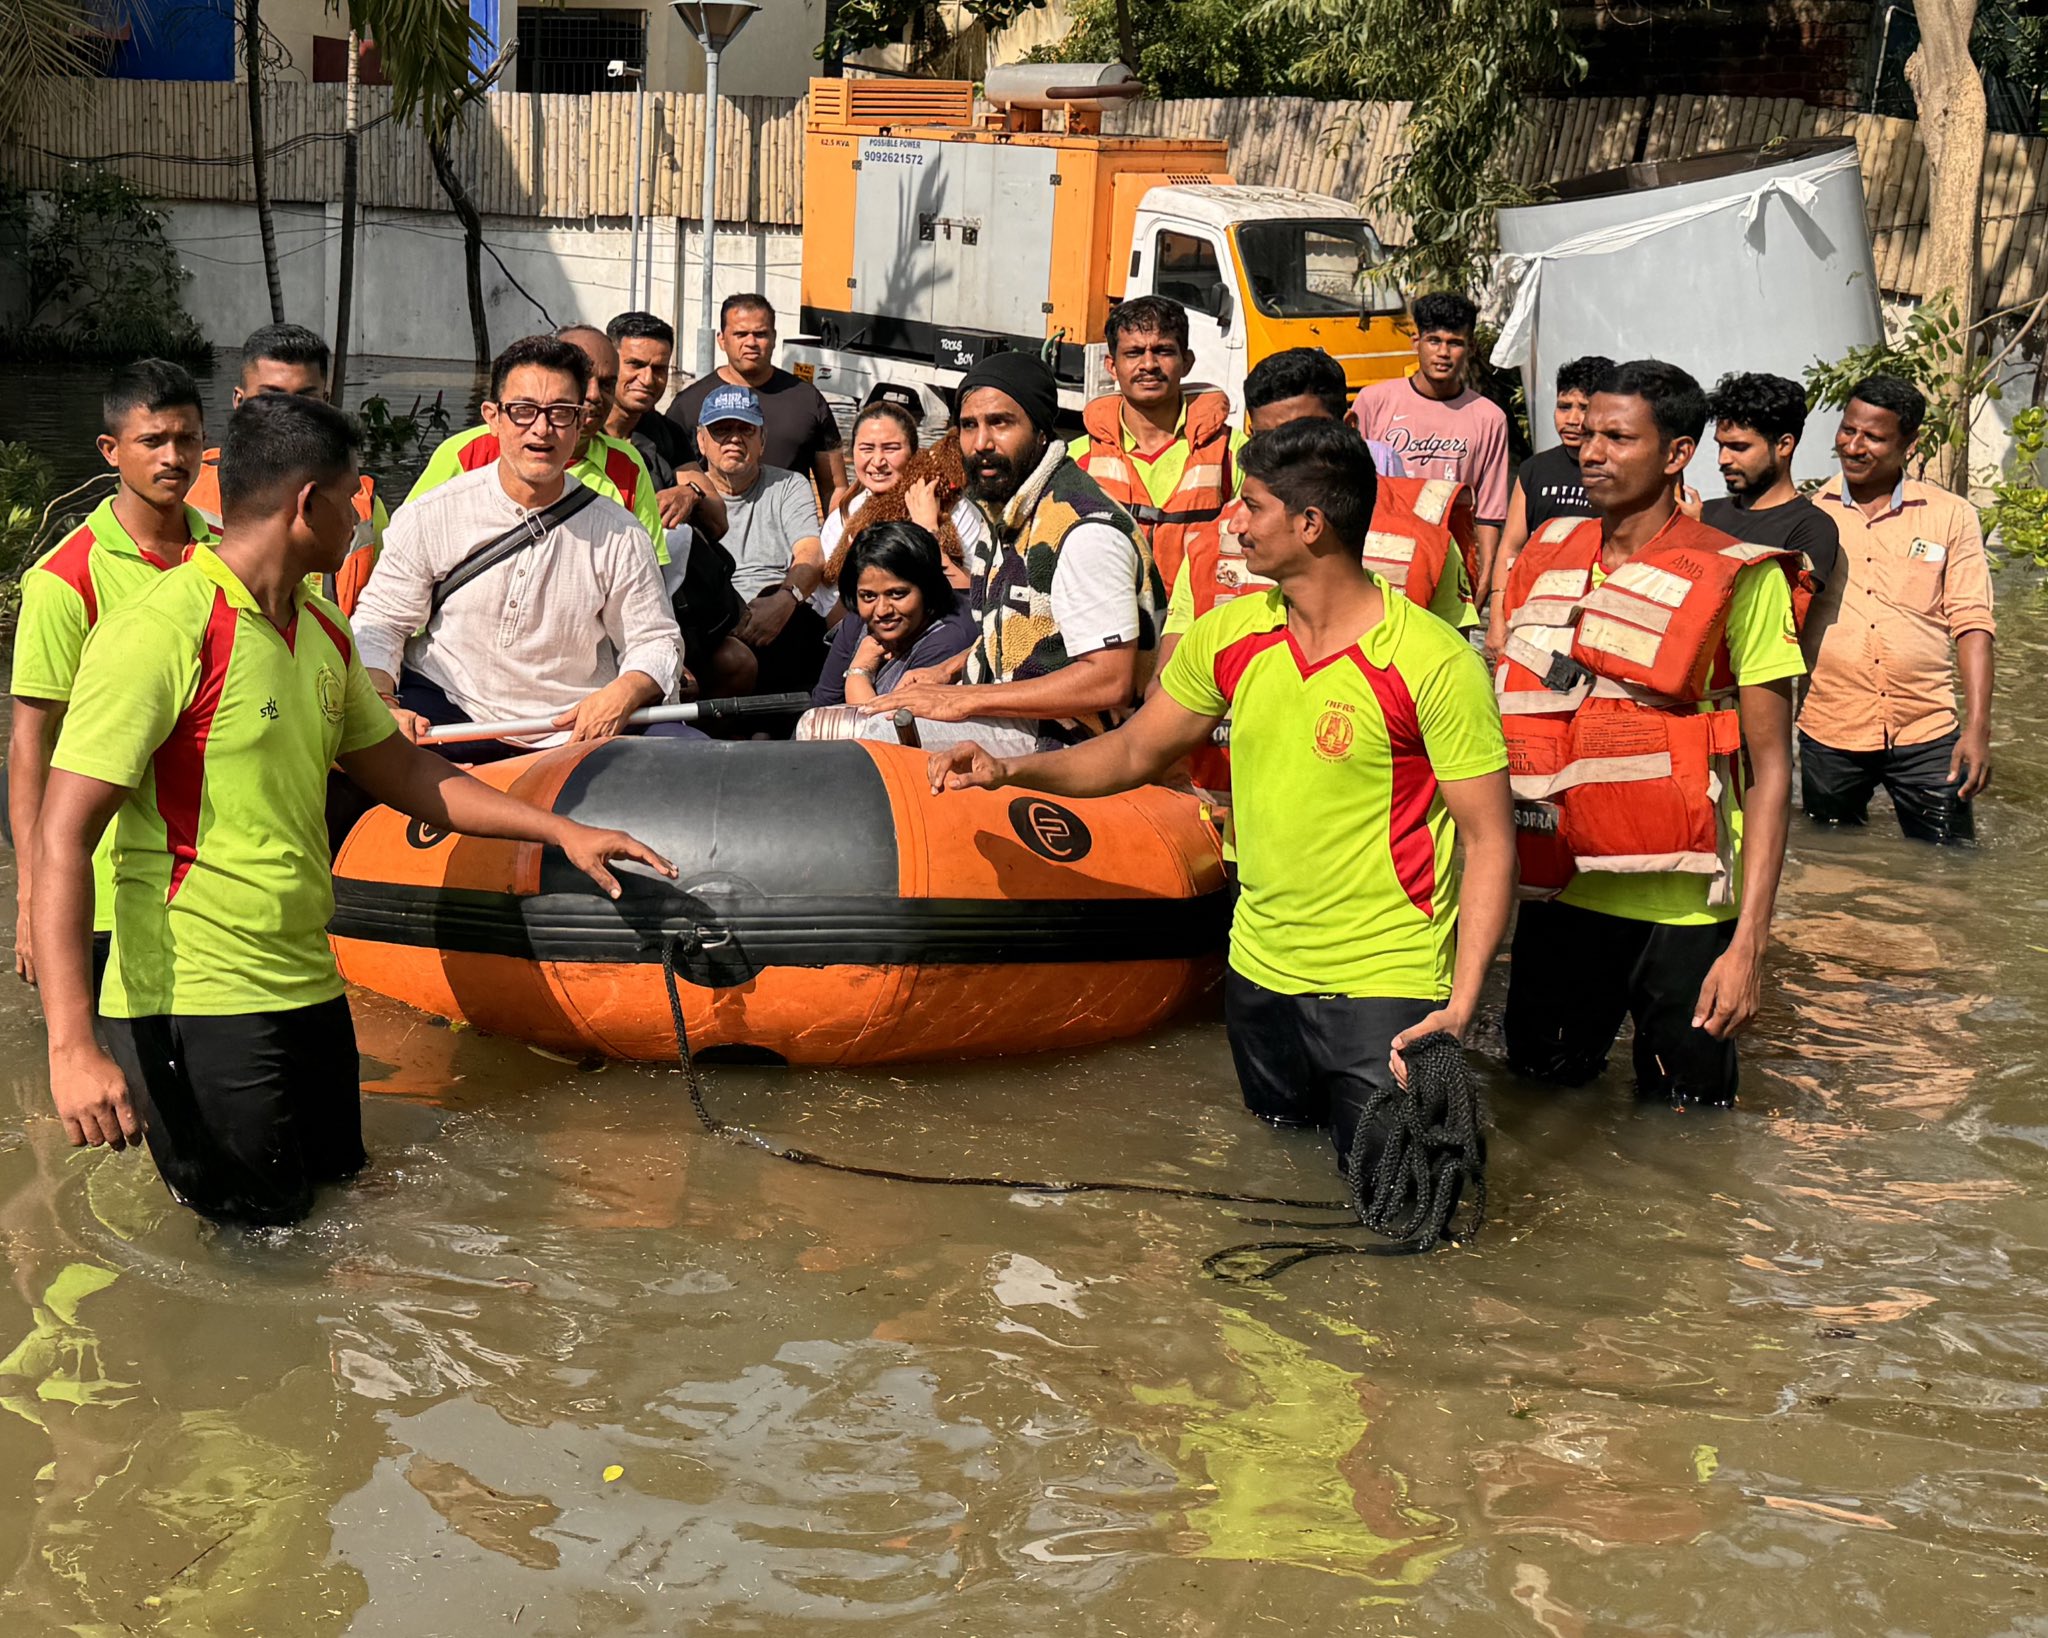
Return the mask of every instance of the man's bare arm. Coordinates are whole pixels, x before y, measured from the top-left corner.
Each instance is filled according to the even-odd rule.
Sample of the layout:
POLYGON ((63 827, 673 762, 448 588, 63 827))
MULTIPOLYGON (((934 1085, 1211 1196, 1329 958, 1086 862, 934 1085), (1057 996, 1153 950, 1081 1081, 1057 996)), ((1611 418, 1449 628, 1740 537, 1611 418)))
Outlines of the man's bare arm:
POLYGON ((1762 968, 1788 837, 1792 775, 1791 726, 1793 715, 1793 682, 1782 680, 1739 687, 1738 708, 1752 779, 1743 801, 1742 898, 1733 942, 1707 973, 1696 1007, 1693 1025, 1718 1038, 1732 1036, 1745 1027, 1759 1009, 1762 968))
POLYGON ((617 899, 621 889, 605 863, 616 858, 632 859, 672 878, 676 868, 649 847, 621 831, 595 829, 508 795, 395 733, 376 744, 340 757, 341 769, 376 800, 440 829, 466 835, 533 841, 558 847, 609 896, 617 899))
POLYGON ((1444 1005, 1395 1038, 1393 1068, 1405 1085, 1406 1067, 1400 1056, 1402 1047, 1442 1031, 1462 1039, 1474 1018, 1487 973, 1506 929, 1512 904, 1516 851, 1508 775, 1502 772, 1440 783, 1438 788, 1453 821, 1464 858, 1457 912, 1457 953, 1451 994, 1444 1005))
POLYGON ((1129 706, 1136 691, 1137 649, 1127 646, 1084 654, 1045 676, 1004 683, 978 684, 905 684, 864 708, 870 714, 888 714, 904 707, 929 720, 958 722, 971 717, 1012 717, 1030 719, 1072 718, 1129 706))
POLYGON ((1991 632, 1972 629, 1956 639, 1957 657, 1965 694, 1965 722, 1952 758, 1948 778, 1958 785, 1958 799, 1971 800, 1991 784, 1990 728, 1994 673, 1994 645, 1991 632))
POLYGON ((1108 795, 1157 780, 1181 759, 1206 743, 1221 718, 1195 713, 1161 691, 1150 697, 1136 715, 1117 729, 1061 751, 1014 758, 995 758, 977 745, 965 743, 931 755, 929 769, 934 791, 1014 786, 1074 797, 1108 795))
POLYGON ((141 1128, 121 1073, 97 1041, 91 967, 94 890, 92 856, 104 831, 130 793, 126 788, 60 770, 50 774, 41 807, 36 838, 36 891, 33 914, 41 997, 46 1020, 52 1099, 73 1145, 107 1144, 118 1150, 141 1140, 141 1128))
POLYGON ((52 758, 67 705, 64 701, 16 697, 13 701, 8 762, 9 821, 15 848, 18 908, 14 964, 17 975, 32 986, 36 981, 31 918, 36 842, 39 817, 52 758))

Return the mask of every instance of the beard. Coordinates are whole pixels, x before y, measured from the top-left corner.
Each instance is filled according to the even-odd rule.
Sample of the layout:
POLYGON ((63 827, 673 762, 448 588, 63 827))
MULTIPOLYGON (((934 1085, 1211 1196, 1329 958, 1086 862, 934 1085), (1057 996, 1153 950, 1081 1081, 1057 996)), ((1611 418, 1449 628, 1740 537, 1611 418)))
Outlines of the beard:
POLYGON ((1730 471, 1723 474, 1724 485, 1729 496, 1741 503, 1767 492, 1778 483, 1782 470, 1774 465, 1753 476, 1749 476, 1738 471, 1730 471))
POLYGON ((1008 502, 1020 488, 1027 473, 1023 458, 1013 458, 996 451, 984 451, 965 461, 966 489, 971 499, 981 503, 999 506, 1008 502))

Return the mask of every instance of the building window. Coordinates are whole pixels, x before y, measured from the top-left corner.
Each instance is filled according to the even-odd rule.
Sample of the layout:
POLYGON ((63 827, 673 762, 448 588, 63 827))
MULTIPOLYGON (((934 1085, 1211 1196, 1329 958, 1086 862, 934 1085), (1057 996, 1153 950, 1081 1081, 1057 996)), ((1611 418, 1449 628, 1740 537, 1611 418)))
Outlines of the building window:
POLYGON ((518 11, 519 49, 516 58, 517 91, 576 94, 631 91, 635 82, 629 77, 610 78, 606 65, 617 59, 637 68, 645 62, 646 12, 632 9, 573 9, 556 6, 521 6, 518 11))

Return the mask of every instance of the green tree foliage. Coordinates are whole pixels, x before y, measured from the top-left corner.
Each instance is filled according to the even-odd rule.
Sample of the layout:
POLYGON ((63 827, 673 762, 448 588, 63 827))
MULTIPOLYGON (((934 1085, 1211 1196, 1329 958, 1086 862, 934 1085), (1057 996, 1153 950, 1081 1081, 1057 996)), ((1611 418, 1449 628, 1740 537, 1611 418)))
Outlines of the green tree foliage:
MULTIPOLYGON (((1250 18, 1240 0, 1127 0, 1127 19, 1136 61, 1128 63, 1151 96, 1162 98, 1287 95, 1310 89, 1296 70, 1308 44, 1301 29, 1288 21, 1250 18)), ((1031 61, 1090 63, 1122 60, 1117 0, 1081 0, 1072 9, 1073 26, 1062 41, 1033 51, 1031 61)))
POLYGON ((127 359, 142 355, 205 357, 210 350, 181 301, 180 292, 189 278, 167 236, 165 215, 140 189, 111 172, 95 169, 78 175, 60 190, 35 203, 18 193, 0 197, 0 232, 18 248, 28 296, 25 323, 0 334, 0 353, 13 356, 127 359))
MULTIPOLYGON (((909 39, 927 56, 943 48, 952 38, 943 15, 934 0, 836 0, 828 9, 827 31, 815 55, 828 61, 909 39)), ((1008 27, 1026 12, 1042 7, 1047 0, 965 0, 962 8, 968 17, 992 34, 1008 27)))
POLYGON ((1562 89, 1582 78, 1586 67, 1550 0, 1344 0, 1263 0, 1252 16, 1296 30, 1308 45, 1298 71, 1304 82, 1335 97, 1412 102, 1408 128, 1412 151, 1378 185, 1369 204, 1405 216, 1412 225, 1407 242, 1393 258, 1394 275, 1411 289, 1475 288, 1496 245, 1494 211, 1527 198, 1507 174, 1503 157, 1523 117, 1525 98, 1562 89))
POLYGON ((2048 568, 2048 491, 2041 486, 2040 473, 2044 448, 2048 448, 2048 411, 2034 405, 2018 413, 2012 425, 2013 452, 1994 486, 1992 502, 1980 511, 1987 536, 2002 546, 2010 561, 2021 561, 2048 568))
POLYGON ((10 131, 23 113, 55 94, 64 77, 96 71, 101 47, 96 31, 109 23, 129 20, 127 4, 88 5, 79 0, 0 0, 0 135, 10 131))

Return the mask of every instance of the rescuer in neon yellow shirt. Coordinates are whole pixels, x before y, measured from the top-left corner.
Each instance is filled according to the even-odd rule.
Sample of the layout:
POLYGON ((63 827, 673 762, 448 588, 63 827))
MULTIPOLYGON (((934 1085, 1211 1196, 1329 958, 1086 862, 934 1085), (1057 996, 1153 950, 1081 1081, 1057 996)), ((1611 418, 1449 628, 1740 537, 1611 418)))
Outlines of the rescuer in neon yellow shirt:
POLYGON ((359 432, 339 410, 301 397, 262 396, 232 416, 221 462, 224 535, 102 622, 84 656, 43 806, 35 914, 54 1101, 72 1143, 126 1146, 143 1136, 175 1197, 212 1218, 288 1224, 308 1213, 316 1185, 351 1175, 364 1164, 354 1028, 324 931, 334 903, 323 812, 332 763, 377 799, 443 830, 529 840, 559 847, 611 897, 619 890, 604 861, 629 857, 671 876, 674 868, 632 837, 593 829, 504 795, 402 737, 368 680, 344 616, 305 584, 343 562, 353 534, 359 432), (97 1042, 90 989, 91 853, 109 823, 115 826, 114 932, 101 1018, 112 1055, 97 1042))
MULTIPOLYGON (((8 765, 10 821, 16 849, 18 913, 14 970, 27 982, 36 982, 31 921, 36 836, 43 791, 87 639, 101 618, 129 601, 186 558, 194 543, 213 539, 203 515, 188 503, 205 436, 198 387, 184 368, 151 358, 117 370, 102 398, 101 456, 119 473, 119 487, 80 526, 23 574, 10 689, 13 703, 8 765)), ((99 904, 95 920, 95 993, 111 927, 111 838, 95 854, 99 904)))
POLYGON ((1244 480, 1234 522, 1253 570, 1276 585, 1219 607, 1197 621, 1139 714, 1123 727, 1062 752, 1002 760, 969 743, 931 758, 935 788, 1016 785, 1069 797, 1107 794, 1153 780, 1201 744, 1230 710, 1241 890, 1234 916, 1226 1004, 1234 1058, 1248 1108, 1276 1124, 1330 1126, 1342 1158, 1361 1107, 1383 1095, 1403 1045, 1439 1031, 1465 1032, 1508 915, 1515 857, 1504 742, 1481 660, 1455 630, 1409 605, 1360 563, 1377 483, 1364 443, 1340 423, 1305 420, 1253 438, 1242 454, 1244 480), (1465 852, 1462 883, 1454 843, 1465 852))

